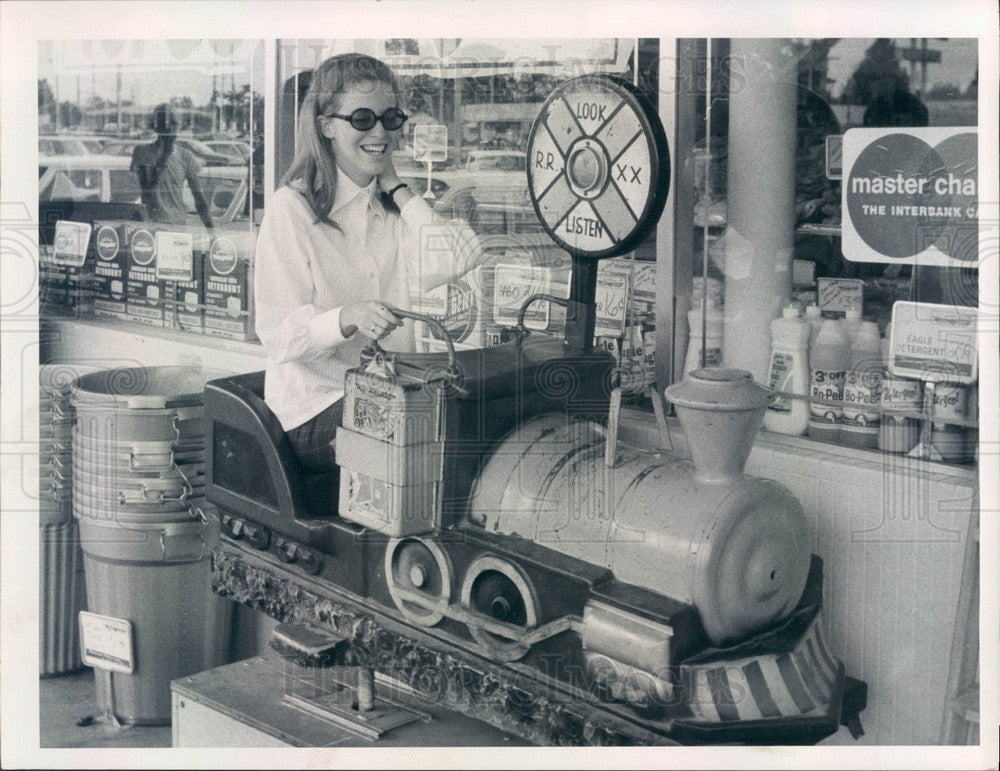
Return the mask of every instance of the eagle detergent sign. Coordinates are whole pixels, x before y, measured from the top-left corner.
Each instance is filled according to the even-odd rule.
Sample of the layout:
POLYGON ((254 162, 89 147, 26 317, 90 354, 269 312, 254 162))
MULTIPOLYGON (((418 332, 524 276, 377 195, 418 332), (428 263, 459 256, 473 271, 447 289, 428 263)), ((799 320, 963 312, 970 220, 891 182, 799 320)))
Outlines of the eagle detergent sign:
POLYGON ((977 308, 916 302, 899 301, 893 305, 890 333, 890 344, 888 368, 893 375, 927 381, 969 384, 978 378, 978 349, 977 345, 978 313, 977 308))
POLYGON ((843 144, 842 229, 844 256, 851 261, 946 266, 978 267, 978 166, 976 129, 947 127, 921 128, 850 129, 845 135, 843 144))

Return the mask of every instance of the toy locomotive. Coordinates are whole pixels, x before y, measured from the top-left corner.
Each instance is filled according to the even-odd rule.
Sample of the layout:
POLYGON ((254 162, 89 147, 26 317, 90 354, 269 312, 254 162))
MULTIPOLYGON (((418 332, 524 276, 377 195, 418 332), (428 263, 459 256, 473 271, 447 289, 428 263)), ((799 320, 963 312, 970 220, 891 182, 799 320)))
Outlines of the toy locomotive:
MULTIPOLYGON (((283 621, 275 647, 308 665, 351 664, 389 676, 432 698, 540 744, 811 743, 856 720, 865 702, 864 684, 847 677, 823 639, 820 615, 821 563, 808 549, 806 520, 798 501, 781 485, 741 474, 770 394, 738 370, 699 370, 668 390, 688 439, 691 459, 614 442, 609 417, 616 363, 609 353, 593 349, 596 261, 574 253, 569 300, 536 295, 527 300, 509 340, 493 347, 456 352, 442 329, 448 352, 386 355, 375 343, 345 378, 344 417, 336 439, 337 470, 303 474, 275 417, 263 402, 263 372, 209 382, 204 398, 209 425, 206 498, 218 509, 223 538, 213 563, 213 588, 283 621), (528 333, 523 324, 526 307, 537 300, 567 305, 566 339, 528 333)), ((592 163, 595 143, 589 140, 563 157, 570 178, 574 160, 592 163)))

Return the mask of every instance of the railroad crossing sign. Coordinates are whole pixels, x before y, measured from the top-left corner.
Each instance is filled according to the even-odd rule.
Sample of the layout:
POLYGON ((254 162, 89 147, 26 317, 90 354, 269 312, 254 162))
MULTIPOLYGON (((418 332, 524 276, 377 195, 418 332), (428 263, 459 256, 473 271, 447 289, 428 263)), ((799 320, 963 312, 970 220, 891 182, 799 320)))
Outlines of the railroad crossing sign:
POLYGON ((575 257, 594 260, 626 253, 640 243, 661 215, 669 189, 670 165, 667 139, 654 107, 638 89, 623 81, 604 76, 587 75, 569 80, 557 87, 546 100, 531 129, 527 145, 528 188, 537 215, 551 237, 575 257))

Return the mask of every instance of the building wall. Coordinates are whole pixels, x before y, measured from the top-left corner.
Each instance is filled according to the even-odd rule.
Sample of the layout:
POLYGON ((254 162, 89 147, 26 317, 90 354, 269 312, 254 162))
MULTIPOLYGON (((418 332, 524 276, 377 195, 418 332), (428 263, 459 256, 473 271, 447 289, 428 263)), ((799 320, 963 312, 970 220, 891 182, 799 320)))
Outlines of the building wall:
POLYGON ((956 618, 967 537, 977 537, 978 487, 974 472, 922 461, 834 447, 780 439, 761 435, 747 463, 747 473, 772 478, 784 484, 799 498, 813 526, 814 552, 824 559, 824 614, 832 647, 846 665, 849 674, 868 682, 868 706, 861 718, 866 732, 860 743, 878 745, 918 745, 938 743, 947 699, 954 626, 968 621, 956 618))

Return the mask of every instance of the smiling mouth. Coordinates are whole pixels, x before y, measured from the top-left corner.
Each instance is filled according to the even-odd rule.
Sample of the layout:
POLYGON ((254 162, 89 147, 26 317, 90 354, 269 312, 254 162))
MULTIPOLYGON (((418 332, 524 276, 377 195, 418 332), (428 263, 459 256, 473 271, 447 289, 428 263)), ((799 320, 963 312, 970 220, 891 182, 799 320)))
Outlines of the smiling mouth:
POLYGON ((361 145, 362 150, 369 155, 378 156, 384 155, 388 146, 387 144, 372 144, 368 145, 361 145))

